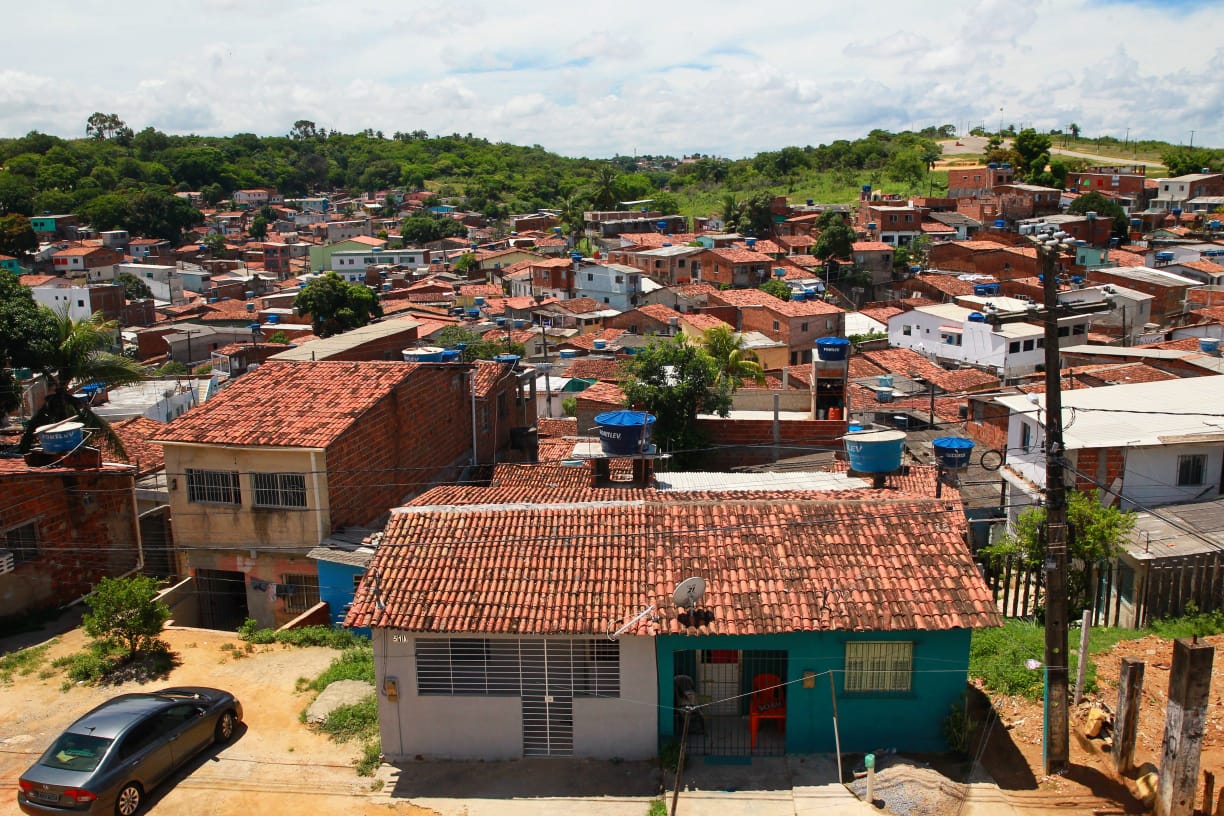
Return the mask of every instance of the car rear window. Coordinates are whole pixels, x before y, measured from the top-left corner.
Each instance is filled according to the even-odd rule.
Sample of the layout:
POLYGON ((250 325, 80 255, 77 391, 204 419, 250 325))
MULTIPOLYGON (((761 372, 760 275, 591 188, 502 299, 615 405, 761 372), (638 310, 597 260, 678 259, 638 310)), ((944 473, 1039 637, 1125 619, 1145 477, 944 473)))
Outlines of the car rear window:
POLYGON ((67 733, 62 735, 42 757, 39 764, 56 769, 86 772, 92 771, 96 768, 112 742, 110 739, 81 734, 67 733))

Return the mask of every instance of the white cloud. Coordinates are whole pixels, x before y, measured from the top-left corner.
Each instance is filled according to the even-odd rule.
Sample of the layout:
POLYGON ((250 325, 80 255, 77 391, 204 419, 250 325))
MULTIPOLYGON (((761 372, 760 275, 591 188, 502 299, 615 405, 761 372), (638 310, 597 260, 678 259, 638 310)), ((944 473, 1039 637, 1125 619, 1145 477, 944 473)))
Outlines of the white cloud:
POLYGON ((430 1, 400 5, 352 0, 343 5, 305 0, 284 6, 201 0, 193 5, 126 0, 122 16, 101 1, 43 8, 40 27, 105 45, 105 60, 96 49, 62 49, 49 60, 41 37, 10 37, 6 45, 9 69, 0 72, 0 135, 19 135, 34 128, 78 136, 93 110, 115 111, 137 130, 150 125, 174 132, 283 134, 300 117, 337 130, 468 132, 495 140, 536 143, 567 154, 604 156, 619 152, 749 154, 790 144, 814 144, 912 125, 997 123, 1001 106, 1005 121, 1057 128, 1075 120, 1085 131, 1180 140, 1196 129, 1196 143, 1224 144, 1218 113, 1224 103, 1224 54, 1214 37, 1224 26, 1224 4, 1210 3, 1174 13, 1149 3, 1049 0, 1026 4, 989 0, 970 6, 945 0, 848 10, 827 2, 789 2, 749 13, 737 0, 711 0, 682 14, 664 13, 657 3, 623 0, 614 15, 593 14, 588 6, 547 1, 528 6, 483 0, 430 1))

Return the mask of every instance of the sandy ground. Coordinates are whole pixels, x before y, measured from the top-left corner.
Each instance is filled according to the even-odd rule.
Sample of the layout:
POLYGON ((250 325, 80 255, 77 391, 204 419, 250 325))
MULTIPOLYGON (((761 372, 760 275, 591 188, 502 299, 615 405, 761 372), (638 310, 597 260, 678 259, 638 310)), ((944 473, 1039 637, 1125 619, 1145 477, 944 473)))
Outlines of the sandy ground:
MULTIPOLYGON (((1083 159, 1104 165, 1139 165, 1147 167, 1164 168, 1161 162, 1105 156, 1059 148, 1055 146, 1050 149, 1051 154, 1083 159)), ((958 139, 941 141, 940 143, 945 157, 952 157, 977 154, 982 154, 986 150, 987 137, 966 136, 958 139)), ((959 163, 966 163, 958 160, 946 158, 936 163, 936 169, 946 169, 959 163)), ((1004 145, 1009 146, 1011 140, 1005 140, 1004 145)))
MULTIPOLYGON (((250 656, 239 658, 221 646, 234 643, 241 653, 244 644, 233 636, 203 630, 170 630, 164 636, 183 661, 165 680, 149 684, 146 688, 193 684, 220 687, 235 693, 244 706, 244 727, 230 746, 205 752, 155 791, 148 813, 202 816, 236 816, 259 812, 325 812, 333 814, 429 814, 406 805, 394 808, 375 802, 372 780, 357 776, 352 765, 357 756, 357 746, 338 745, 300 724, 297 717, 314 693, 294 692, 298 677, 314 678, 338 652, 323 648, 296 648, 279 645, 257 646, 250 656)), ((15 798, 17 778, 63 728, 93 706, 116 694, 141 688, 136 682, 100 688, 77 686, 61 692, 62 677, 58 672, 45 680, 36 674, 16 677, 13 684, 0 689, 0 813, 18 813, 15 798)), ((78 628, 67 633, 48 651, 48 660, 81 649, 87 640, 78 628)))

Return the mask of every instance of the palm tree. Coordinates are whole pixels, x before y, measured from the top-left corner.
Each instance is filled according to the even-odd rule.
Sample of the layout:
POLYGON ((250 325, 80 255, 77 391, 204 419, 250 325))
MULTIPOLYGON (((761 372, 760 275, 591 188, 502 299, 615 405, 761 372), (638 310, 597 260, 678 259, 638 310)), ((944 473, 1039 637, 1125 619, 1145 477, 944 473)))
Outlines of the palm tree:
POLYGON ((617 188, 618 174, 614 165, 608 162, 599 164, 594 181, 593 197, 595 208, 602 210, 612 210, 616 205, 619 198, 619 193, 617 188))
POLYGON ((92 429, 120 453, 124 453, 122 444, 107 422, 93 412, 87 400, 72 394, 73 385, 96 383, 109 387, 132 385, 145 379, 144 369, 135 361, 108 351, 118 330, 118 322, 106 320, 99 311, 81 321, 70 318, 65 310, 54 317, 55 341, 51 352, 40 361, 40 369, 48 378, 50 391, 44 404, 32 417, 20 443, 21 451, 27 451, 33 446, 35 430, 41 426, 73 418, 83 422, 87 429, 92 429))
POLYGON ((561 199, 558 206, 559 212, 559 222, 564 234, 568 236, 572 246, 576 247, 585 230, 585 213, 582 199, 577 194, 571 194, 561 199))
POLYGON ((766 381, 763 369, 755 353, 743 347, 743 337, 728 326, 718 326, 705 331, 701 343, 702 347, 717 363, 719 372, 718 377, 719 384, 724 384, 733 392, 738 388, 743 378, 751 378, 757 385, 763 385, 766 381))
POLYGON ((734 195, 735 194, 727 193, 723 197, 721 214, 724 232, 733 232, 736 230, 738 221, 743 211, 743 206, 734 195))

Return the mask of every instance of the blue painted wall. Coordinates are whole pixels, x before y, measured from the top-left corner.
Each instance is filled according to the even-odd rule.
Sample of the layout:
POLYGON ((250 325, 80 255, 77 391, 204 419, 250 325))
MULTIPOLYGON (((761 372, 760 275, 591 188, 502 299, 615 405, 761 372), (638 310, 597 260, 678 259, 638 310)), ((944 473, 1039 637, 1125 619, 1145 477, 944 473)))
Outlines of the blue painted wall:
MULTIPOLYGON (((674 698, 673 681, 677 652, 699 649, 780 650, 787 652, 785 681, 800 681, 807 670, 817 674, 814 688, 803 688, 802 681, 787 685, 786 752, 791 753, 833 752, 835 748, 829 675, 821 674, 832 670, 837 696, 837 707, 842 752, 854 752, 893 748, 903 751, 946 751, 942 727, 951 707, 966 689, 971 629, 921 632, 807 632, 753 636, 698 636, 666 635, 656 637, 660 702, 668 706, 674 698), (913 641, 913 672, 911 692, 901 694, 848 694, 844 691, 845 643, 852 641, 913 641)), ((662 741, 675 736, 673 710, 660 705, 658 721, 662 741)))
MULTIPOLYGON (((317 560, 320 599, 328 603, 334 627, 342 625, 345 615, 345 607, 353 601, 354 577, 364 573, 364 568, 317 560)), ((369 636, 371 631, 366 628, 355 628, 351 631, 369 636)))

